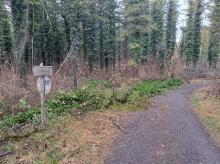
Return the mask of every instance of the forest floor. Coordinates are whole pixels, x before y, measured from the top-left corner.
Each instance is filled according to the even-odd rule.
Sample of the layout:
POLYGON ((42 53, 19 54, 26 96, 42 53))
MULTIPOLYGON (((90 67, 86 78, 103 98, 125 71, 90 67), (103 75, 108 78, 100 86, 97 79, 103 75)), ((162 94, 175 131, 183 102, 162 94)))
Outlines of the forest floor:
MULTIPOLYGON (((104 163, 108 164, 137 163, 140 164, 190 164, 216 164, 220 163, 220 150, 212 140, 209 134, 201 123, 197 114, 193 112, 193 104, 195 104, 195 100, 191 101, 191 97, 192 93, 200 88, 213 84, 212 81, 197 81, 171 92, 166 95, 158 96, 155 98, 153 106, 148 111, 135 112, 130 114, 130 118, 123 122, 123 126, 127 133, 120 136, 114 143, 109 156, 104 163)), ((216 106, 210 105, 219 113, 219 107, 216 103, 216 106)), ((200 119, 205 113, 200 112, 200 119)))
POLYGON ((50 122, 46 130, 41 130, 26 137, 12 139, 6 142, 0 143, 0 163, 28 163, 55 163, 75 163, 79 164, 84 163, 100 163, 105 157, 108 152, 108 148, 113 140, 121 130, 117 127, 118 125, 119 119, 126 118, 126 113, 115 112, 111 110, 112 111, 98 112, 92 112, 82 115, 77 116, 65 115, 56 119, 50 122), (2 149, 4 153, 1 152, 1 148, 2 149))

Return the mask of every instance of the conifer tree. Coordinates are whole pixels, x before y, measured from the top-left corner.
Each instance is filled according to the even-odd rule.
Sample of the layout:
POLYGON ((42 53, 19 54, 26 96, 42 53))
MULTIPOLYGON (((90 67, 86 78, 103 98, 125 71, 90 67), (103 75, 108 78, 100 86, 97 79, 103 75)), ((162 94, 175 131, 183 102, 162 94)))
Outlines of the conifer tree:
POLYGON ((104 44, 105 42, 105 48, 104 52, 105 56, 105 67, 107 71, 110 63, 111 64, 113 65, 115 64, 116 52, 116 10, 117 6, 115 0, 110 0, 112 1, 105 1, 105 8, 106 8, 104 16, 105 16, 104 27, 105 39, 104 44))
POLYGON ((124 34, 127 41, 128 39, 128 48, 136 62, 140 62, 143 58, 145 58, 148 53, 149 55, 149 50, 150 46, 149 41, 150 43, 150 33, 152 29, 152 24, 149 13, 149 1, 145 0, 126 0, 125 2, 124 0, 125 10, 125 25, 124 34))
POLYGON ((191 67, 192 63, 193 50, 194 44, 193 25, 194 19, 194 5, 193 0, 189 0, 189 7, 188 12, 187 25, 185 33, 184 48, 184 52, 186 61, 186 65, 190 67, 191 67))
POLYGON ((83 42, 84 62, 87 62, 88 60, 88 64, 90 72, 91 73, 93 69, 94 65, 98 59, 97 52, 97 42, 98 38, 97 31, 98 29, 97 22, 98 24, 97 19, 96 4, 95 2, 97 1, 90 1, 85 4, 84 9, 82 17, 83 35, 83 42))
POLYGON ((169 0, 167 19, 166 32, 166 41, 167 53, 167 57, 166 58, 168 63, 172 57, 173 56, 175 52, 176 40, 176 31, 177 15, 177 11, 176 6, 177 8, 176 1, 177 0, 169 0))
POLYGON ((186 30, 185 32, 185 27, 181 27, 182 35, 181 40, 179 46, 179 55, 183 62, 184 60, 184 49, 185 45, 184 47, 185 40, 185 36, 186 30))
POLYGON ((98 0, 98 6, 99 10, 98 8, 99 22, 99 61, 100 69, 103 70, 104 64, 104 0, 98 0))
POLYGON ((10 57, 5 55, 9 55, 11 52, 12 48, 13 44, 12 46, 11 29, 9 17, 9 14, 7 10, 5 8, 4 3, 2 0, 0 3, 0 53, 6 54, 4 55, 6 56, 2 56, 0 62, 2 62, 6 57, 10 57))
POLYGON ((196 1, 195 11, 194 22, 194 27, 193 32, 194 30, 193 38, 194 36, 193 41, 193 54, 192 56, 193 68, 197 68, 195 67, 197 66, 200 54, 201 38, 201 24, 202 8, 202 1, 204 0, 200 0, 196 1))
POLYGON ((25 80, 26 71, 25 54, 24 54, 26 43, 28 42, 29 30, 29 21, 28 23, 29 12, 30 6, 29 1, 25 0, 11 0, 11 8, 13 24, 13 28, 15 37, 15 43, 13 48, 13 52, 15 56, 16 66, 19 72, 19 74, 21 81, 21 85, 26 86, 26 78, 25 80))
POLYGON ((149 0, 145 0, 143 6, 143 15, 145 19, 145 22, 143 26, 145 26, 146 30, 145 29, 142 35, 142 45, 143 49, 141 59, 145 63, 150 56, 151 48, 151 33, 153 28, 152 21, 150 14, 150 4, 149 0))
POLYGON ((220 52, 220 4, 219 0, 215 0, 214 2, 215 2, 212 14, 211 25, 210 37, 209 41, 208 56, 209 66, 213 68, 217 68, 216 67, 218 60, 218 59, 220 52))
POLYGON ((81 3, 81 0, 63 0, 63 2, 66 18, 70 27, 70 46, 69 53, 71 53, 72 57, 72 69, 73 75, 72 73, 73 81, 73 88, 77 88, 78 87, 77 78, 78 66, 77 62, 80 52, 82 44, 82 21, 81 17, 83 13, 83 3, 81 3))
POLYGON ((151 52, 155 61, 159 64, 163 65, 162 66, 161 68, 163 67, 164 61, 164 53, 160 53, 163 52, 162 49, 164 50, 164 36, 163 38, 164 30, 164 24, 163 15, 164 17, 163 8, 163 0, 155 0, 153 1, 152 12, 152 18, 155 25, 155 27, 152 32, 151 37, 151 52))

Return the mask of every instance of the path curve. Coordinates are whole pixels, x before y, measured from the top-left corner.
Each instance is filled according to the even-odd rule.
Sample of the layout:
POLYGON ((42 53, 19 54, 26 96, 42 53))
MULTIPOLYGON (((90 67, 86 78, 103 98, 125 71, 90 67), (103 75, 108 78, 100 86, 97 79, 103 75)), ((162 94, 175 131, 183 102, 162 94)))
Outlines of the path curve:
POLYGON ((189 84, 180 89, 171 92, 166 95, 156 97, 153 107, 147 111, 131 113, 129 121, 123 122, 122 125, 127 132, 127 134, 122 134, 113 144, 109 158, 103 163, 108 164, 220 164, 220 151, 214 144, 199 121, 197 116, 192 111, 191 102, 190 104, 189 96, 193 91, 205 85, 205 84, 201 82, 197 83, 189 84))

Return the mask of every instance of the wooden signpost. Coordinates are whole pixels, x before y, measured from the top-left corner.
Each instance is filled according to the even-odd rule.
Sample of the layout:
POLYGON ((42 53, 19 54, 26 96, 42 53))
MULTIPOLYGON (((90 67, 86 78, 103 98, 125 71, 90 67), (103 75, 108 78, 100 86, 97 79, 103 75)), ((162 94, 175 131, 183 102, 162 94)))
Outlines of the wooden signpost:
POLYGON ((46 125, 46 115, 44 107, 45 99, 45 95, 49 93, 51 89, 52 85, 51 80, 46 76, 52 76, 53 72, 53 70, 52 66, 43 66, 42 62, 40 65, 41 66, 34 66, 33 68, 33 72, 34 76, 35 76, 39 77, 37 81, 37 88, 40 94, 41 104, 41 124, 44 128, 46 125))

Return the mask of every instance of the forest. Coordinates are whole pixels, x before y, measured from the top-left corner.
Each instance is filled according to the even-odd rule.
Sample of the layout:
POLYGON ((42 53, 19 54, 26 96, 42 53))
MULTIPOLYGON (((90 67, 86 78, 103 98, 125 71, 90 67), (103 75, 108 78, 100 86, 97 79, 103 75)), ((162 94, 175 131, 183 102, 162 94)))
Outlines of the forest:
POLYGON ((42 62, 46 65, 60 65, 68 55, 71 56, 72 68, 73 74, 77 74, 77 66, 79 57, 83 61, 87 74, 91 74, 95 68, 106 71, 115 69, 124 60, 132 60, 137 64, 142 64, 155 63, 162 72, 168 68, 173 57, 176 56, 190 68, 196 68, 202 61, 208 64, 211 68, 216 68, 219 52, 219 2, 215 0, 207 2, 203 0, 189 0, 188 9, 179 12, 188 12, 185 16, 187 19, 185 24, 181 25, 177 23, 178 16, 182 14, 178 12, 178 1, 172 0, 165 1, 161 0, 150 1, 148 0, 126 0, 122 1, 88 0, 57 1, 25 0, 3 0, 0 5, 1 16, 0 25, 0 44, 1 64, 9 63, 14 66, 21 79, 24 79, 27 74, 30 73, 33 65, 38 65, 42 62), (204 19, 209 23, 203 23, 204 19), (179 33, 177 27, 181 29, 179 33), (203 15, 208 11, 204 18, 203 15))
MULTIPOLYGON (((50 78, 52 82, 52 92, 46 96, 45 106, 50 128, 51 120, 58 117, 62 119, 64 113, 70 113, 71 116, 80 115, 85 112, 116 108, 131 110, 143 108, 143 104, 148 104, 150 98, 163 93, 169 89, 183 85, 194 79, 220 79, 220 0, 214 0, 0 0, 0 146, 7 141, 16 137, 6 134, 5 129, 15 128, 23 126, 28 123, 38 124, 40 120, 40 98, 36 84, 37 78, 33 76, 33 67, 42 64, 46 66, 53 66, 53 74, 50 78)), ((31 128, 31 134, 40 129, 31 128)), ((1 152, 6 150, 0 148, 0 164, 1 162, 1 152)), ((123 128, 113 122, 122 132, 123 128)), ((25 133, 25 137, 30 135, 25 133)))

